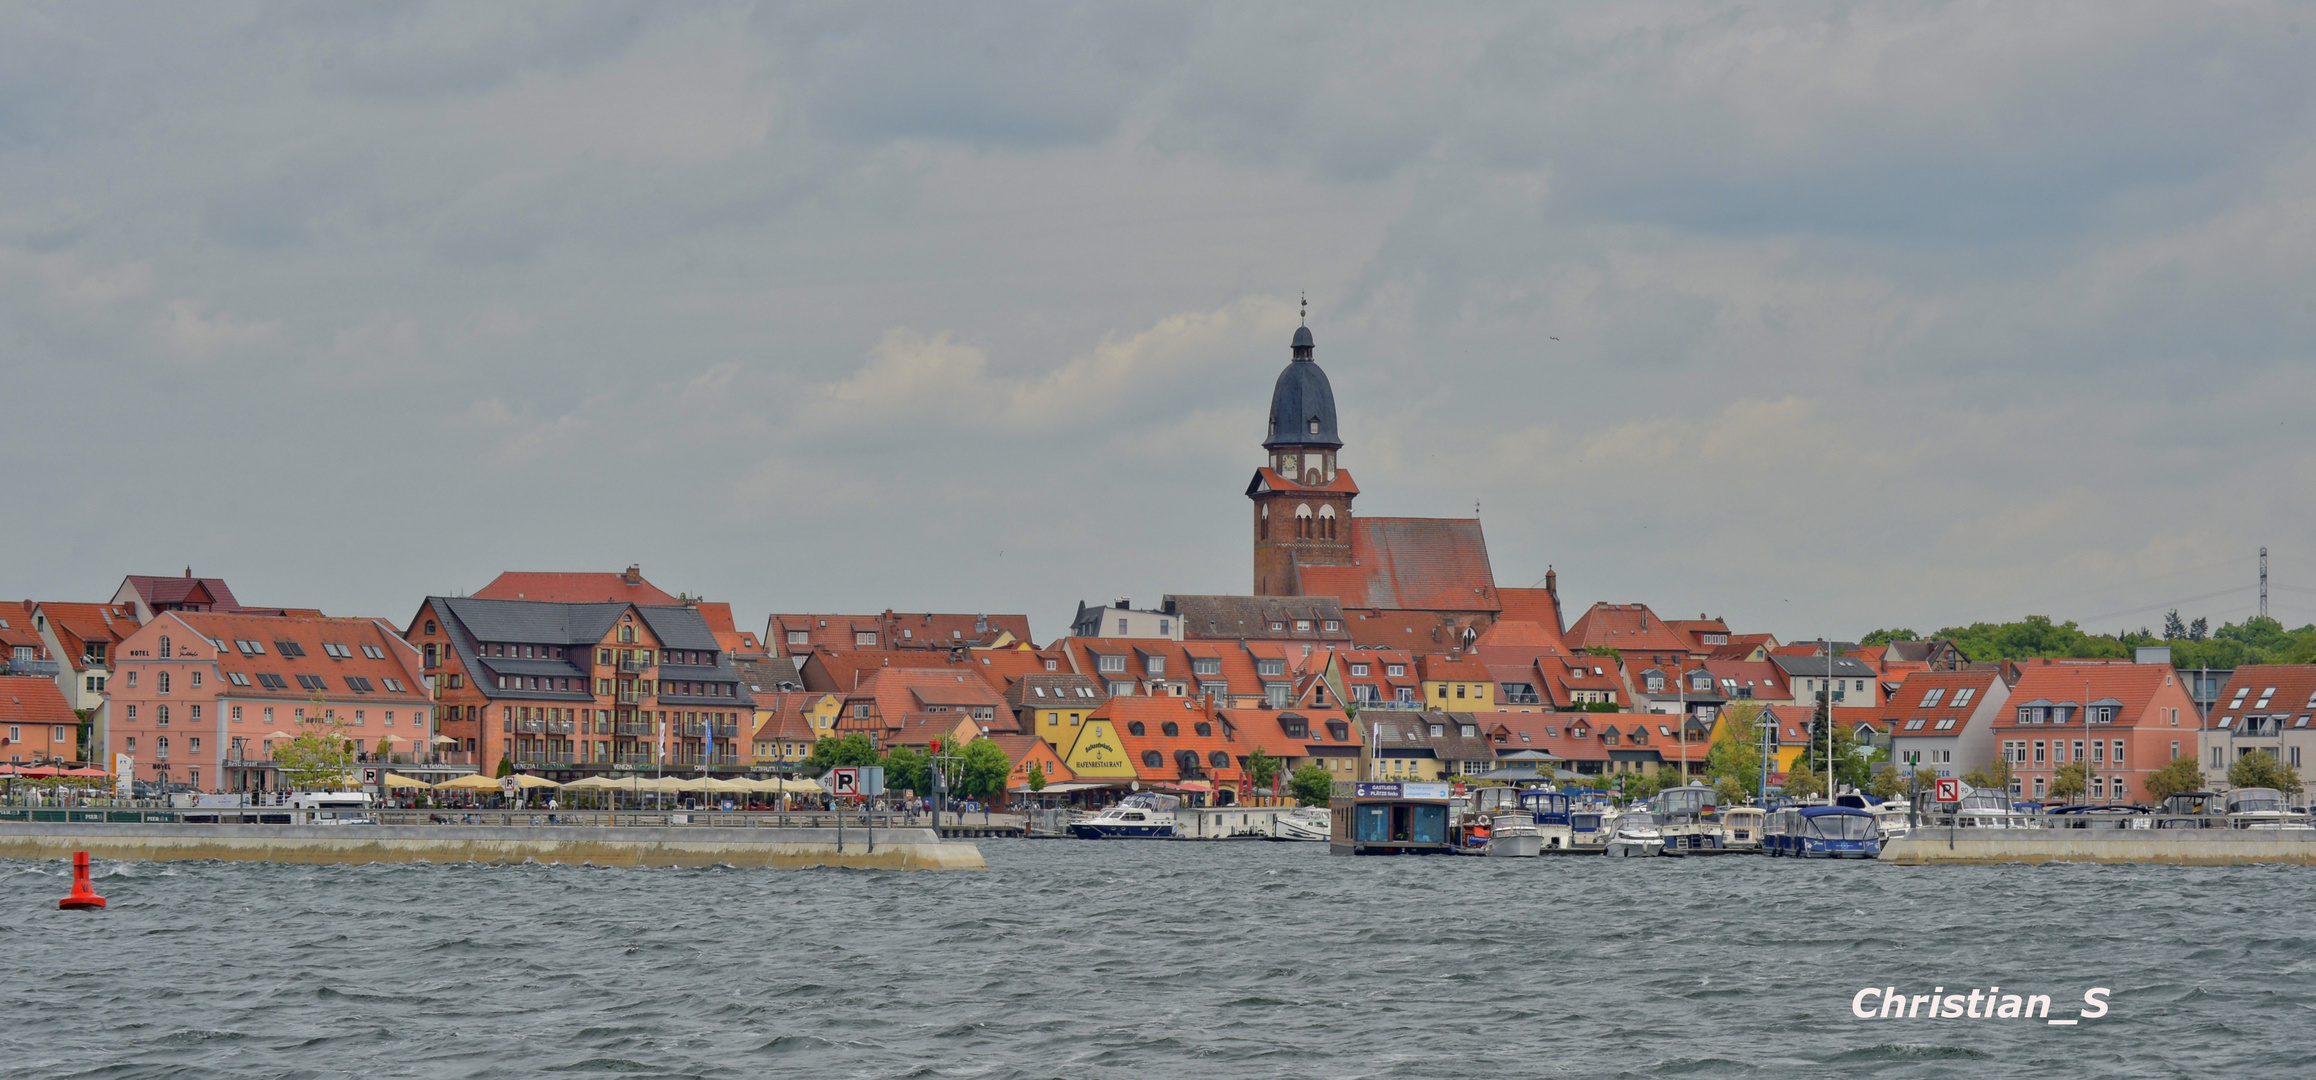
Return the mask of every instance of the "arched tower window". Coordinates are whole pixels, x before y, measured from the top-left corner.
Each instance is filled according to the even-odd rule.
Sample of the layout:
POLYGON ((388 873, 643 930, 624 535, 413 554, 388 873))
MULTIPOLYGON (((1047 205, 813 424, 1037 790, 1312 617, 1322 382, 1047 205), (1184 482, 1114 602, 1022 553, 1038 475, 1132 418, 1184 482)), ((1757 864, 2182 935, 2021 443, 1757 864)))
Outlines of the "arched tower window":
POLYGON ((1270 539, 1270 529, 1268 505, 1264 504, 1260 507, 1258 528, 1260 538, 1266 540, 1270 539))
POLYGON ((1335 508, 1330 504, 1321 507, 1318 516, 1318 534, 1322 539, 1331 540, 1336 539, 1336 517, 1335 508))
POLYGON ((1312 511, 1308 504, 1298 505, 1296 512, 1296 535, 1298 539, 1311 539, 1314 535, 1312 511))

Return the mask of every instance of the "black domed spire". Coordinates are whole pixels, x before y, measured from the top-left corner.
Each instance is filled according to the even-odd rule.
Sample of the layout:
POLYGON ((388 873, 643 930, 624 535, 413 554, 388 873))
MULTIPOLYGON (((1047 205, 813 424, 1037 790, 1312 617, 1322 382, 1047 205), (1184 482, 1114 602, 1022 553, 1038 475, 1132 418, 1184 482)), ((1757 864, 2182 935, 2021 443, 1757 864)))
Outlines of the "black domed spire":
POLYGON ((1337 432, 1336 412, 1329 380, 1313 359, 1314 339, 1307 326, 1298 328, 1291 341, 1292 360, 1277 378, 1272 399, 1266 449, 1294 446, 1339 448, 1342 444, 1337 432))

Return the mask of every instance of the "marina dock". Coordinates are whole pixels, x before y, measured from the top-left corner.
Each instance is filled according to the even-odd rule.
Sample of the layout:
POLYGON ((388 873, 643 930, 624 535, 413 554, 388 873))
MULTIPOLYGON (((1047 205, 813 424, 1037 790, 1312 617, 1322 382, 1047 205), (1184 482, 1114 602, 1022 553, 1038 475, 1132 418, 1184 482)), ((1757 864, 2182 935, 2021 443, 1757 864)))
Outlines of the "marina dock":
POLYGON ((698 867, 718 865, 799 869, 821 867, 904 870, 977 870, 987 868, 979 849, 969 842, 945 841, 928 826, 877 828, 873 836, 849 821, 840 840, 836 827, 676 825, 609 826, 477 824, 375 825, 313 825, 0 821, 0 859, 59 860, 87 850, 94 858, 127 861, 229 860, 311 864, 423 863, 545 863, 637 867, 698 867))
POLYGON ((1904 865, 1967 864, 1975 865, 2066 862, 2175 865, 2316 864, 2316 829, 1958 829, 1949 837, 1947 829, 1927 828, 1884 842, 1879 859, 1885 863, 1904 865))

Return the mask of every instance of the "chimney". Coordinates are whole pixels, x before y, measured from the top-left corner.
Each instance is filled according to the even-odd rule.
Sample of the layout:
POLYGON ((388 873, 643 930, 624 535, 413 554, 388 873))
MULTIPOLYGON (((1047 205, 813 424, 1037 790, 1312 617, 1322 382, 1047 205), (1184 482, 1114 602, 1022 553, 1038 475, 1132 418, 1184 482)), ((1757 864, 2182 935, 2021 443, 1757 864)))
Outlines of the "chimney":
POLYGON ((1557 580, 1556 571, 1549 566, 1545 578, 1545 586, 1548 592, 1553 592, 1556 596, 1557 586, 1557 580))
POLYGON ((1113 601, 1113 607, 1122 610, 1128 610, 1132 607, 1130 598, 1124 597, 1119 597, 1113 601))
POLYGON ((639 564, 631 563, 622 576, 624 582, 628 585, 633 586, 640 585, 642 581, 639 564))
POLYGON ((193 576, 189 564, 184 571, 184 577, 189 579, 193 576))

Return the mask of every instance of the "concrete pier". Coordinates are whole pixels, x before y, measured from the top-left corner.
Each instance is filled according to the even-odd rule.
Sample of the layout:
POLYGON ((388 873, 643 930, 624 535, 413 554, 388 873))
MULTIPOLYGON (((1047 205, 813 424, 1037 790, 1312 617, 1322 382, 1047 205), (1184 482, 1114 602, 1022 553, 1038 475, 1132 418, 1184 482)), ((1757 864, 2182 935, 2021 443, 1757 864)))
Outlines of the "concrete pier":
POLYGON ((973 843, 944 841, 930 828, 877 829, 873 853, 863 830, 847 826, 841 851, 833 828, 782 828, 393 825, 96 824, 90 823, 0 822, 0 858, 39 860, 70 859, 74 851, 88 851, 94 858, 127 861, 233 860, 315 864, 426 863, 554 863, 638 867, 694 867, 718 865, 785 868, 837 867, 904 870, 979 870, 987 866, 973 843))
POLYGON ((2231 829, 2165 830, 2111 829, 1957 829, 1950 838, 1945 829, 1926 828, 1900 839, 1885 842, 1879 860, 1901 865, 2078 862, 2135 864, 2214 865, 2277 863, 2316 865, 2316 830, 2253 830, 2231 829))

